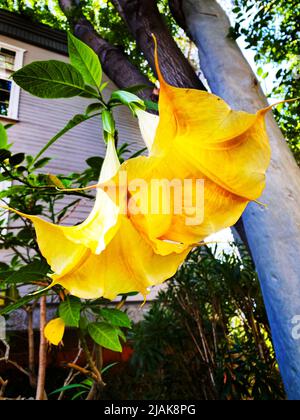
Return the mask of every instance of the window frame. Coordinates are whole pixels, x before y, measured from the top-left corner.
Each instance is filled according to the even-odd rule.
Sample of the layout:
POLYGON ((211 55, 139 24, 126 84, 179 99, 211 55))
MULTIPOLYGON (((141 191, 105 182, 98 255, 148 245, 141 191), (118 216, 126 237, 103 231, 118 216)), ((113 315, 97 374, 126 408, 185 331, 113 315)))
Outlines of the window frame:
MULTIPOLYGON (((5 77, 0 77, 3 80, 7 80, 12 82, 10 96, 9 100, 8 115, 0 115, 0 119, 18 120, 19 114, 20 92, 20 88, 13 80, 4 78, 5 77)), ((15 53, 14 71, 16 71, 23 67, 24 55, 26 51, 25 49, 0 41, 0 47, 4 48, 11 51, 15 53)))

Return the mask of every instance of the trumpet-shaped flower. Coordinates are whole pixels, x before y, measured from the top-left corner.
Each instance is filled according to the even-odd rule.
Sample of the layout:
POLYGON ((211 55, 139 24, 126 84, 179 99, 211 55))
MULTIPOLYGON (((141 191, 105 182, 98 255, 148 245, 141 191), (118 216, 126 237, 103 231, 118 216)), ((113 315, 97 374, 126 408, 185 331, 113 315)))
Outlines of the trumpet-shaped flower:
MULTIPOLYGON (((270 108, 263 109, 254 114, 233 110, 220 98, 210 93, 197 90, 173 87, 165 81, 160 70, 156 43, 156 64, 160 85, 159 108, 159 117, 143 111, 137 111, 141 131, 149 151, 149 157, 141 157, 124 163, 130 178, 141 176, 149 182, 153 177, 161 179, 204 180, 204 201, 197 206, 203 206, 203 219, 191 226, 186 223, 189 208, 183 206, 181 214, 163 214, 153 216, 152 214, 132 215, 132 221, 155 245, 157 240, 165 239, 190 244, 200 241, 212 233, 232 225, 239 219, 249 202, 259 198, 265 187, 266 171, 270 163, 271 151, 265 125, 265 115, 270 108)), ((174 200, 174 193, 170 200, 174 200)))
MULTIPOLYGON (((189 251, 187 246, 183 247, 179 244, 167 244, 169 253, 165 256, 157 255, 149 242, 136 228, 125 212, 121 212, 121 204, 119 205, 105 192, 104 188, 97 188, 97 194, 94 208, 86 221, 79 225, 73 227, 56 225, 48 222, 36 216, 28 215, 18 211, 12 210, 31 221, 34 225, 40 250, 54 272, 52 286, 59 283, 72 294, 81 298, 92 299, 102 297, 113 299, 119 294, 137 291, 146 296, 150 286, 159 284, 174 275, 178 267, 182 263, 189 251)), ((109 139, 106 154, 100 176, 99 185, 105 186, 112 177, 117 174, 120 166, 113 140, 109 139)))

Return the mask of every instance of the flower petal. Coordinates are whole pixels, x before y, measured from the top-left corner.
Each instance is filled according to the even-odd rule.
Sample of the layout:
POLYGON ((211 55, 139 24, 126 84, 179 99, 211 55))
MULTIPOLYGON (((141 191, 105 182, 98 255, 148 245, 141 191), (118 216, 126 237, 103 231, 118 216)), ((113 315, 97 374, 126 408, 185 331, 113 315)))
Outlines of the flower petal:
POLYGON ((137 115, 142 136, 147 147, 150 153, 155 139, 157 129, 159 122, 159 118, 157 115, 151 114, 145 111, 141 110, 137 110, 135 115, 137 115))
POLYGON ((92 299, 103 297, 113 300, 118 294, 131 292, 135 291, 140 292, 146 297, 149 287, 159 284, 170 278, 176 272, 178 267, 184 260, 190 249, 185 250, 180 254, 173 253, 168 256, 164 257, 155 254, 150 244, 148 244, 135 228, 128 218, 123 215, 120 229, 112 240, 107 248, 99 255, 90 254, 89 258, 76 270, 64 276, 53 276, 54 282, 60 284, 65 288, 73 295, 87 299, 92 299))
POLYGON ((58 346, 62 340, 65 330, 65 325, 64 321, 60 318, 56 318, 56 319, 51 320, 46 326, 44 330, 44 334, 47 340, 52 344, 56 346, 58 346))
POLYGON ((248 204, 248 200, 224 189, 203 174, 198 173, 199 180, 203 180, 203 190, 197 190, 197 179, 193 178, 189 165, 178 155, 171 153, 170 158, 171 166, 168 159, 155 157, 140 157, 125 162, 121 168, 127 172, 128 186, 131 196, 131 200, 135 200, 136 207, 141 207, 141 211, 132 212, 133 206, 129 207, 130 219, 135 226, 148 240, 152 244, 154 251, 160 255, 167 255, 173 252, 180 253, 188 246, 200 242, 208 236, 218 231, 234 225, 238 220, 248 204), (169 211, 163 212, 163 208, 160 202, 161 198, 156 195, 152 186, 155 179, 159 182, 168 180, 172 186, 176 180, 182 187, 183 197, 182 208, 176 208, 175 203, 178 203, 177 192, 173 187, 168 194, 164 194, 163 200, 169 211), (135 177, 144 181, 147 187, 143 193, 139 191, 135 192, 131 190, 131 182, 135 177), (153 213, 152 201, 158 205, 159 212, 153 213), (190 188, 185 187, 184 181, 191 181, 190 188), (145 210, 141 201, 148 202, 148 206, 145 210))
MULTIPOLYGON (((60 226, 46 221, 36 216, 28 215, 13 209, 10 210, 30 220, 34 225, 40 250, 53 271, 58 275, 63 275, 68 272, 77 268, 88 257, 91 252, 97 254, 101 253, 114 236, 119 228, 119 208, 111 198, 99 186, 97 193, 95 204, 88 218, 82 223, 76 226, 60 226)), ((103 182, 115 175, 120 166, 113 142, 109 140, 106 155, 100 175, 100 182, 103 182)))
POLYGON ((261 194, 265 186, 265 173, 270 162, 271 152, 264 121, 264 113, 251 114, 233 110, 220 98, 210 93, 192 89, 184 89, 171 86, 164 79, 159 68, 157 48, 156 46, 156 63, 161 87, 159 102, 160 118, 156 136, 151 153, 157 156, 168 156, 170 163, 173 154, 179 155, 182 161, 189 165, 195 177, 200 172, 225 189, 249 200, 256 200, 261 194))

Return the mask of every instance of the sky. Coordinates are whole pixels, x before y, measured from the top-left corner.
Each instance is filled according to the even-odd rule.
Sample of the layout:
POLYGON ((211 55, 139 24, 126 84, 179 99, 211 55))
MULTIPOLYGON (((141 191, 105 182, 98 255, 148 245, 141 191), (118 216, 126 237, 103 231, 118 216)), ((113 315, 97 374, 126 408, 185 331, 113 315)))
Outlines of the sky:
MULTIPOLYGON (((241 49, 244 55, 251 66, 255 74, 257 75, 257 71, 259 67, 263 68, 264 73, 268 72, 269 74, 267 78, 263 80, 258 77, 263 90, 267 96, 272 90, 274 81, 277 80, 275 76, 278 70, 271 64, 263 65, 256 65, 254 58, 256 54, 255 50, 246 48, 247 45, 245 41, 245 37, 243 35, 238 38, 237 42, 241 49)), ((231 12, 233 5, 233 0, 217 0, 220 5, 225 9, 233 26, 235 25, 235 14, 231 12)), ((273 103, 278 102, 278 97, 276 98, 268 98, 270 104, 273 103)), ((247 19, 244 24, 244 26, 247 26, 247 19)))

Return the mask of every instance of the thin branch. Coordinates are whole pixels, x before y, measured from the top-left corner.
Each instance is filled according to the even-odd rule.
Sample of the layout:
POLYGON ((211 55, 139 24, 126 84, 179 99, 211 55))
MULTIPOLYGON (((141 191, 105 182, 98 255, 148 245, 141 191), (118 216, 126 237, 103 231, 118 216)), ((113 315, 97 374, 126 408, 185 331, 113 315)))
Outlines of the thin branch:
POLYGON ((2 358, 0 358, 0 363, 3 362, 4 362, 13 366, 25 375, 29 377, 29 372, 16 362, 9 359, 8 360, 4 357, 2 358))
POLYGON ((35 305, 34 303, 31 308, 27 311, 28 317, 28 358, 29 376, 29 380, 31 387, 36 388, 37 384, 37 379, 35 369, 35 356, 34 347, 35 349, 34 340, 33 319, 33 313, 35 305))
POLYGON ((0 376, 0 398, 1 400, 4 396, 6 388, 8 384, 8 383, 7 379, 5 382, 0 376))
POLYGON ((45 389, 46 372, 47 360, 47 342, 46 338, 44 334, 44 330, 46 325, 46 313, 47 309, 46 304, 46 296, 42 296, 40 300, 40 339, 39 362, 38 381, 37 385, 36 400, 46 400, 45 389))
MULTIPOLYGON (((75 369, 72 366, 71 369, 63 385, 63 387, 65 387, 71 384, 74 378, 77 373, 74 374, 75 369)), ((72 363, 72 365, 77 365, 77 363, 81 356, 83 351, 82 347, 80 345, 80 341, 79 344, 79 349, 77 354, 75 358, 72 363)), ((62 391, 59 395, 58 400, 62 400, 64 395, 64 391, 62 391)))

